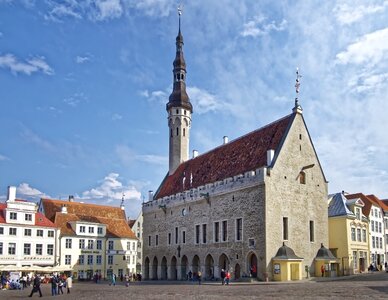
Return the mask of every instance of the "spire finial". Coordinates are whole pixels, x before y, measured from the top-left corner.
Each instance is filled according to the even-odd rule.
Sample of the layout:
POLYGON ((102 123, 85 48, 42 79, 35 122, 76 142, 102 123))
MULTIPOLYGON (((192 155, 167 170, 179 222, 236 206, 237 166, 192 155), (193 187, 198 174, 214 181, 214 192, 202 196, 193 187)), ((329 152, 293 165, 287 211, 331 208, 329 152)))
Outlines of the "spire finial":
POLYGON ((296 68, 296 82, 295 86, 296 90, 295 107, 298 107, 299 105, 298 100, 300 84, 300 78, 302 77, 299 73, 299 68, 296 68))
POLYGON ((180 33, 181 21, 181 17, 183 9, 183 5, 181 4, 179 4, 177 8, 178 13, 179 17, 179 31, 180 33))

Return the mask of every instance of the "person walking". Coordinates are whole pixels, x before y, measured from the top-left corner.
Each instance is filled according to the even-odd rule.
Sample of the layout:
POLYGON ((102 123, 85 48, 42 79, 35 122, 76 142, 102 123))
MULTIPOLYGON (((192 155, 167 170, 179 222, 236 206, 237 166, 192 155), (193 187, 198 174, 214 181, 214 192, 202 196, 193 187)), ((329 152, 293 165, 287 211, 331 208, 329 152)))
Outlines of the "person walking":
POLYGON ((223 268, 221 271, 221 277, 222 285, 226 284, 225 283, 225 271, 223 268))
POLYGON ((321 265, 321 271, 322 277, 324 277, 325 269, 324 265, 321 265))
POLYGON ((68 276, 66 280, 67 294, 70 294, 70 290, 72 287, 72 277, 70 276, 68 276))
POLYGON ((54 296, 58 294, 57 291, 58 284, 58 280, 55 274, 53 274, 53 276, 51 278, 51 290, 52 296, 54 296))
POLYGON ((201 285, 202 274, 201 271, 198 271, 197 275, 198 279, 198 284, 201 285))
POLYGON ((62 276, 59 276, 58 279, 58 295, 61 294, 63 294, 63 289, 62 289, 64 285, 64 280, 62 276))
POLYGON ((33 287, 29 296, 29 297, 33 297, 32 296, 35 292, 39 292, 40 297, 42 297, 42 293, 40 287, 40 277, 39 275, 35 275, 34 279, 33 280, 33 287))
POLYGON ((226 271, 225 276, 225 281, 226 285, 229 285, 230 278, 231 276, 229 271, 226 271))
POLYGON ((108 285, 112 285, 115 286, 116 284, 116 276, 113 272, 111 279, 111 283, 108 285))

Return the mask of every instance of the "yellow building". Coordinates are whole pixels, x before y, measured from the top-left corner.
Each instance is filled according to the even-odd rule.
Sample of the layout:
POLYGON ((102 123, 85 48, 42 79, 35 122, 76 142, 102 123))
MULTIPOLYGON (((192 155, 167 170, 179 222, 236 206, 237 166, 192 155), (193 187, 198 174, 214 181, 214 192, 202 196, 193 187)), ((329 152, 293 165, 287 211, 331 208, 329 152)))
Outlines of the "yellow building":
POLYGON ((368 267, 369 248, 368 239, 369 234, 368 225, 368 219, 363 215, 362 210, 365 204, 361 199, 356 199, 348 200, 341 192, 333 195, 329 196, 329 205, 328 209, 329 223, 329 248, 336 257, 340 259, 340 266, 339 275, 345 275, 361 273, 366 271, 368 267))

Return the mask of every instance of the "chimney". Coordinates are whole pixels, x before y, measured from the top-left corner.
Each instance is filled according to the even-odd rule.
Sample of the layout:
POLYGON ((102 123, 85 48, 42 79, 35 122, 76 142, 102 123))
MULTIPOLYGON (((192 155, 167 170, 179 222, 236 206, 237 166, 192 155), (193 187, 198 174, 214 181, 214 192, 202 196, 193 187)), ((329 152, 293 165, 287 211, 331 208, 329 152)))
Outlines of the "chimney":
POLYGON ((153 191, 151 190, 149 190, 148 195, 149 197, 149 201, 152 201, 153 199, 153 191))
POLYGON ((196 158, 198 155, 198 150, 193 150, 193 154, 192 158, 196 158))
POLYGON ((223 143, 224 145, 228 143, 229 141, 228 136, 224 136, 223 139, 223 143))
POLYGON ((73 195, 69 195, 68 200, 70 202, 74 202, 74 196, 73 195))
POLYGON ((62 205, 61 209, 61 213, 66 214, 67 214, 67 209, 66 205, 62 205))
POLYGON ((16 197, 16 187, 14 186, 8 186, 8 192, 7 201, 11 201, 9 202, 15 201, 16 197))
POLYGON ((270 166, 274 157, 275 151, 271 149, 269 150, 267 150, 267 166, 270 166))

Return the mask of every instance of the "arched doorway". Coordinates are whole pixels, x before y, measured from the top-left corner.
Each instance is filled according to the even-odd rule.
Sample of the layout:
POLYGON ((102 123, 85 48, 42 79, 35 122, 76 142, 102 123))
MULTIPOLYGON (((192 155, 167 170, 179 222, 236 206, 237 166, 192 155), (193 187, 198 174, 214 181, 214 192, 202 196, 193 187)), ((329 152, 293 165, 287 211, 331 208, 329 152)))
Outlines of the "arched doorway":
POLYGON ((205 278, 206 280, 210 280, 214 278, 214 262, 213 258, 210 254, 206 256, 205 263, 205 278))
POLYGON ((257 278, 257 267, 258 269, 257 262, 257 258, 256 256, 253 252, 248 255, 248 267, 249 273, 252 278, 257 278))
POLYGON ((200 269, 200 260, 198 256, 196 254, 193 258, 192 263, 192 267, 193 277, 195 273, 196 275, 200 269))
POLYGON ((155 256, 153 260, 152 267, 152 278, 150 279, 157 280, 158 278, 157 272, 158 266, 158 260, 156 256, 155 256))
POLYGON ((149 280, 150 279, 149 276, 150 261, 148 257, 146 257, 144 265, 144 278, 145 280, 149 280))
POLYGON ((164 256, 161 263, 161 279, 163 280, 167 280, 167 260, 165 256, 164 256))
POLYGON ((229 260, 227 256, 224 253, 220 256, 219 261, 219 268, 220 270, 223 269, 226 271, 230 270, 229 269, 229 260))
POLYGON ((182 258, 181 263, 181 279, 183 280, 187 280, 188 268, 188 260, 185 254, 182 258))
POLYGON ((173 256, 171 260, 170 275, 170 279, 173 280, 177 280, 177 260, 175 256, 173 256))
POLYGON ((236 264, 235 266, 234 275, 234 279, 236 280, 240 279, 241 273, 241 269, 239 264, 236 264))

